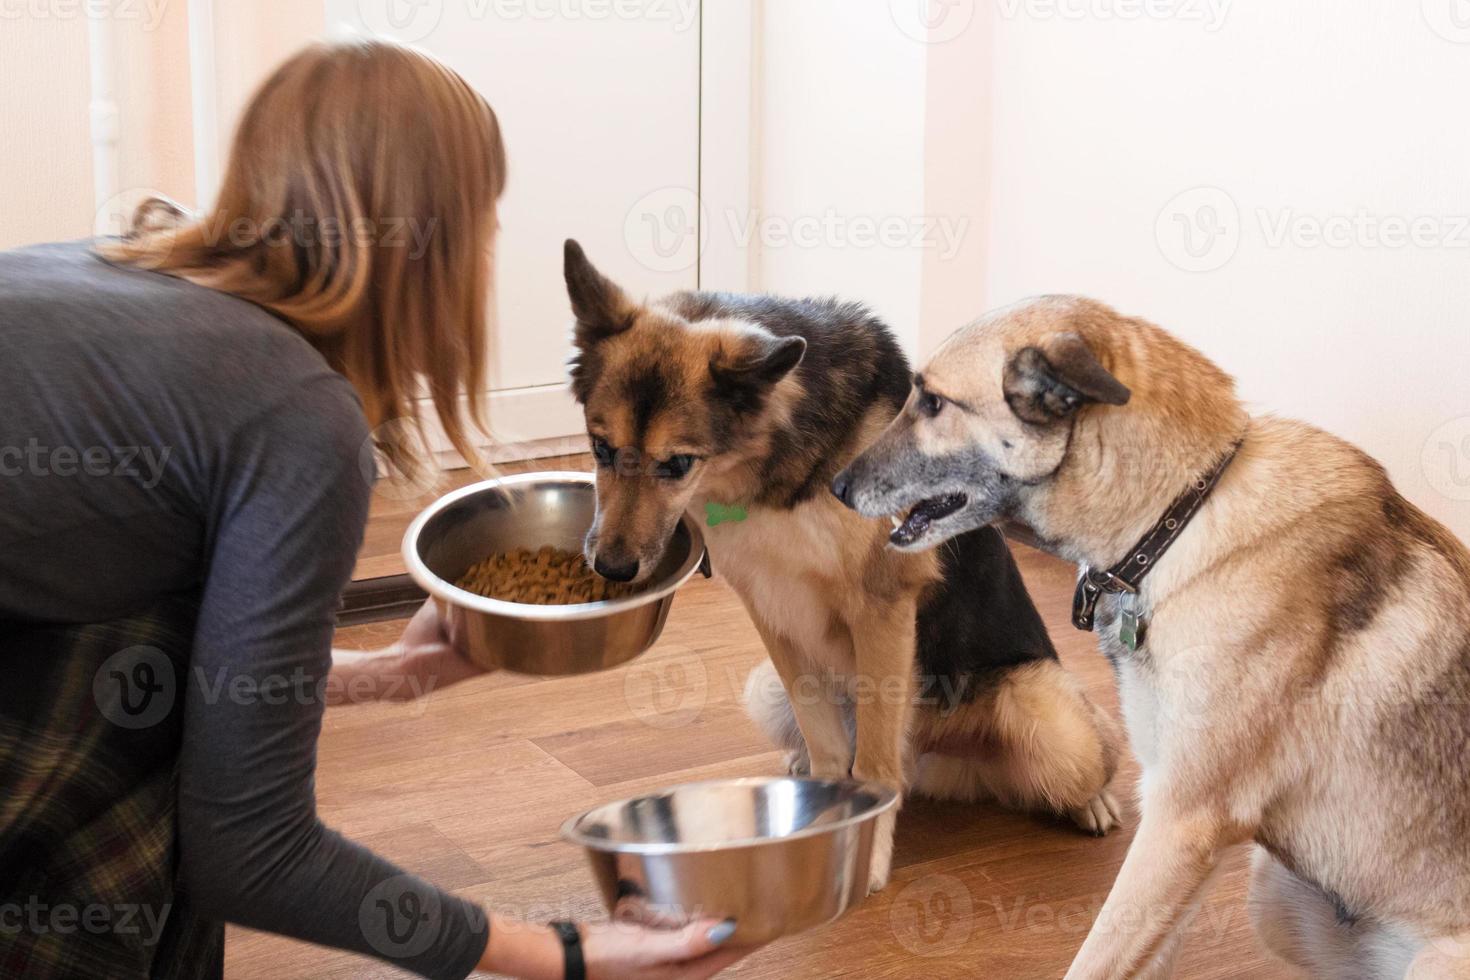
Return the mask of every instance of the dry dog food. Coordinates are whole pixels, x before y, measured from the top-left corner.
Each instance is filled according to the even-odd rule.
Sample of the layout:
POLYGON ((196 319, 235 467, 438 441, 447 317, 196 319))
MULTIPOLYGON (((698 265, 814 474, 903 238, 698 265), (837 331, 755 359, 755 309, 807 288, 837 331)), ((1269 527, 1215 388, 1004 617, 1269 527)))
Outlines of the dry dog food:
POLYGON ((581 553, 544 546, 536 551, 526 548, 494 555, 475 565, 456 583, 461 588, 480 595, 505 601, 539 605, 557 605, 583 603, 619 598, 639 592, 639 586, 608 581, 590 569, 581 553))

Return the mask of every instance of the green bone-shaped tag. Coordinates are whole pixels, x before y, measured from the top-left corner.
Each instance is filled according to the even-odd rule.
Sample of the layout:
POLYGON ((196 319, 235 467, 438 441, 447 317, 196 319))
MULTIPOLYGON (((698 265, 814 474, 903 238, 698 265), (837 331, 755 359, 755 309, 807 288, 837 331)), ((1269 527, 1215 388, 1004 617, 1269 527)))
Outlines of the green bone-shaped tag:
POLYGON ((725 505, 713 502, 708 502, 705 509, 708 526, 715 527, 722 523, 739 523, 745 521, 748 515, 745 507, 738 505, 725 505))

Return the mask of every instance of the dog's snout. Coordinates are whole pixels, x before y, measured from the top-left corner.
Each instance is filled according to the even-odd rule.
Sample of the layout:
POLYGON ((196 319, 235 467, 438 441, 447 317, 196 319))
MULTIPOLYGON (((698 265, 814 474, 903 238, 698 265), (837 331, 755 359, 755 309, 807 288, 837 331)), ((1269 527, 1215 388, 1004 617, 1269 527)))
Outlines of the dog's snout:
POLYGON ((831 491, 836 498, 843 503, 850 506, 851 478, 847 470, 842 470, 834 479, 831 485, 831 491))
POLYGON ((635 559, 627 562, 618 562, 608 561, 600 553, 594 560, 594 571, 602 577, 615 582, 630 582, 636 578, 639 568, 639 561, 635 559))

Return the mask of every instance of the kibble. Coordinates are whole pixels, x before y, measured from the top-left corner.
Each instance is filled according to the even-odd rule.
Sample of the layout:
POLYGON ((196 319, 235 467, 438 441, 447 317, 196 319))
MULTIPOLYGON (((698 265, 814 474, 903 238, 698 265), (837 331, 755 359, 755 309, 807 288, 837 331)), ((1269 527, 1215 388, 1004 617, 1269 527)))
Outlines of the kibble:
POLYGON ((548 545, 536 550, 525 548, 493 555, 471 567, 456 584, 461 588, 480 595, 504 601, 538 605, 562 605, 601 601, 625 597, 640 590, 633 584, 612 582, 596 574, 587 564, 582 553, 555 548, 548 545))

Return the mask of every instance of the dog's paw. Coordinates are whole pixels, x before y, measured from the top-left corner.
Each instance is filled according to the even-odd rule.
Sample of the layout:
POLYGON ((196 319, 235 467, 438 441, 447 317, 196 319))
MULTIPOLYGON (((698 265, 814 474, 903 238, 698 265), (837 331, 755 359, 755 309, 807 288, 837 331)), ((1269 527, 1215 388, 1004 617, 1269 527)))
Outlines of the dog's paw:
POLYGON ((876 868, 870 871, 868 887, 868 895, 874 895, 884 890, 887 886, 891 869, 886 870, 880 875, 876 868))
POLYGON ((1104 789, 1100 794, 1082 806, 1067 813, 1080 829, 1098 837, 1104 836, 1110 831, 1121 824, 1122 820, 1120 806, 1108 790, 1104 789))
POLYGON ((808 752, 804 749, 790 750, 785 753, 784 759, 785 769, 788 775, 796 777, 808 777, 811 773, 811 764, 808 752))
POLYGON ((874 830, 873 849, 869 867, 868 893, 873 894, 883 890, 887 885, 891 874, 896 823, 896 814, 891 811, 879 817, 874 830))

